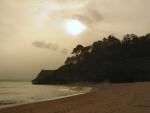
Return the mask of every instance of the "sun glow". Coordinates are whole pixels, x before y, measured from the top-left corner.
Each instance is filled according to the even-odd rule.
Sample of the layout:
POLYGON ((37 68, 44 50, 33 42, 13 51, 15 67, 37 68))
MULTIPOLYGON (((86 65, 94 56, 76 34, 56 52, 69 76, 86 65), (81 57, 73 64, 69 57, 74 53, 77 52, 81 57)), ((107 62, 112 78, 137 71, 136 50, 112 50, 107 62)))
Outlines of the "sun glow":
POLYGON ((78 20, 67 20, 65 23, 65 28, 66 32, 70 34, 75 36, 79 35, 86 30, 86 26, 78 20))

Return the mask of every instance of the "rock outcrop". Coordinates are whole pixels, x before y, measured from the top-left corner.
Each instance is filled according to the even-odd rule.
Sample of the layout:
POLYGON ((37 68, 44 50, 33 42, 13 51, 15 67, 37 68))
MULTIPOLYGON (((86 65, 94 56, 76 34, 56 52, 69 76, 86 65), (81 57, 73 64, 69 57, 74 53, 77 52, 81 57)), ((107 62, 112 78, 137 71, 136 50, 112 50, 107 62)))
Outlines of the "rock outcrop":
POLYGON ((35 84, 48 84, 49 83, 51 79, 51 75, 53 74, 54 70, 41 70, 41 71, 37 76, 36 78, 32 80, 32 83, 35 84))

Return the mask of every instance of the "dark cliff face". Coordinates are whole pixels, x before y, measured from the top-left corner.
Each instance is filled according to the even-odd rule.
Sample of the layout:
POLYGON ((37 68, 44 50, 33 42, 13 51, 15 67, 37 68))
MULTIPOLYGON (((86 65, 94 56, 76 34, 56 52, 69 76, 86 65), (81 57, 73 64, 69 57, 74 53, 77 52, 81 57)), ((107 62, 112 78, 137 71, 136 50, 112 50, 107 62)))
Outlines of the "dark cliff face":
POLYGON ((38 84, 61 84, 73 82, 78 82, 82 81, 91 82, 101 82, 105 81, 114 82, 129 82, 146 81, 150 81, 150 34, 148 34, 144 36, 137 36, 133 34, 129 35, 125 35, 122 41, 118 39, 113 36, 109 36, 108 38, 105 38, 101 41, 94 42, 92 45, 85 47, 81 45, 77 45, 77 47, 73 49, 73 53, 72 51, 73 56, 72 57, 68 57, 66 61, 65 60, 65 65, 62 66, 56 70, 50 71, 52 70, 42 70, 37 77, 37 78, 32 81, 33 83, 38 84))
POLYGON ((35 84, 48 84, 50 81, 52 73, 53 75, 54 70, 41 70, 41 71, 33 81, 32 79, 32 83, 35 84))

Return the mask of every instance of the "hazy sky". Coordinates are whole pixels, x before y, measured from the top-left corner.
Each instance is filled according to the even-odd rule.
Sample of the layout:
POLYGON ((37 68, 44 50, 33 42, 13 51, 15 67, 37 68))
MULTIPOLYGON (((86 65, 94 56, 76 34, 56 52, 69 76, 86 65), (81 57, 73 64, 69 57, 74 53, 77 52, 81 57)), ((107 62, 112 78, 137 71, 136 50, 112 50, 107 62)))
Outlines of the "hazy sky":
POLYGON ((149 32, 150 28, 150 17, 149 13, 150 9, 150 0, 0 0, 0 79, 26 79, 30 80, 38 74, 41 69, 55 69, 62 65, 72 49, 76 44, 80 43, 84 45, 90 44, 95 41, 102 38, 107 35, 112 34, 120 37, 127 33, 135 33, 141 35, 149 32), (80 25, 81 23, 81 28, 85 29, 79 34, 74 35, 66 30, 72 26, 74 30, 79 30, 80 25), (66 23, 71 21, 76 21, 80 22, 79 25, 69 24, 68 28, 66 23))

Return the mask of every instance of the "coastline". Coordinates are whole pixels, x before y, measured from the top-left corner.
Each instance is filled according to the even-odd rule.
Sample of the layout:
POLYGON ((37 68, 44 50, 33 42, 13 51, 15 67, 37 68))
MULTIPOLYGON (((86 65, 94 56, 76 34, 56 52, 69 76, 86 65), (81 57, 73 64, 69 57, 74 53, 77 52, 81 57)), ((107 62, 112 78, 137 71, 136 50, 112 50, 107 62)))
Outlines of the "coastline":
MULTIPOLYGON (((0 103, 2 106, 0 106, 0 109, 5 109, 14 107, 21 106, 28 104, 32 104, 42 102, 53 100, 57 100, 59 99, 66 98, 70 97, 84 94, 90 92, 92 88, 89 86, 85 86, 84 84, 78 85, 80 84, 67 84, 65 85, 53 85, 57 87, 55 88, 61 88, 58 90, 61 90, 66 93, 62 93, 62 95, 60 91, 60 93, 58 92, 57 91, 58 95, 56 94, 58 96, 48 96, 42 99, 41 97, 41 99, 37 99, 28 101, 24 101, 18 102, 15 103, 15 100, 8 100, 10 101, 10 104, 6 102, 6 105, 4 101, 4 105, 2 104, 3 102, 2 100, 2 103, 0 103), (14 103, 11 104, 11 102, 12 102, 14 103)), ((54 86, 52 85, 47 85, 50 86, 54 86)), ((43 86, 42 84, 41 86, 43 86)))
POLYGON ((105 112, 114 113, 146 113, 150 112, 150 82, 146 82, 144 83, 137 83, 117 84, 100 84, 94 85, 92 90, 91 91, 87 93, 69 97, 59 99, 44 101, 45 102, 32 103, 18 106, 14 107, 0 109, 0 113, 107 113, 105 112))

